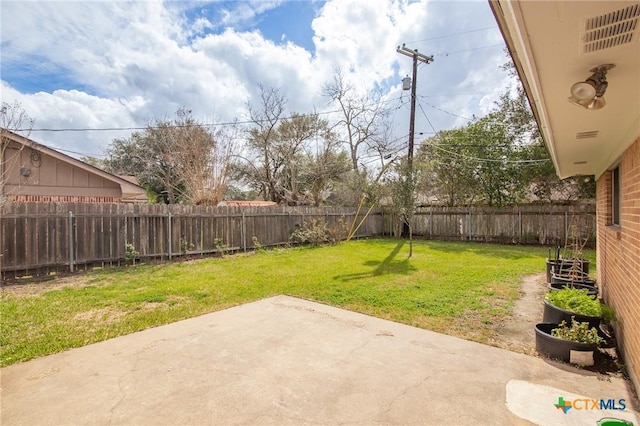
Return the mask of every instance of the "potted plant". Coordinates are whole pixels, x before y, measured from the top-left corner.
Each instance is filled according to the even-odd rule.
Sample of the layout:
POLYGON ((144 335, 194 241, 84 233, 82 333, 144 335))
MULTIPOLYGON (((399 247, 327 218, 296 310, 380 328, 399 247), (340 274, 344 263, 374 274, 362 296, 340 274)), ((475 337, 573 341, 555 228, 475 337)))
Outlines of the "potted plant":
POLYGON ((548 323, 540 323, 535 325, 536 341, 536 350, 541 354, 562 361, 585 366, 589 366, 594 364, 593 354, 598 347, 604 340, 598 333, 598 330, 594 327, 590 327, 588 322, 579 322, 572 318, 570 327, 564 320, 560 324, 548 323))
POLYGON ((549 255, 546 264, 547 283, 550 284, 552 281, 552 274, 560 275, 564 275, 572 271, 578 271, 587 275, 588 277, 590 262, 588 259, 571 257, 564 257, 560 255, 560 245, 556 249, 555 258, 551 259, 551 249, 549 249, 549 255))
POLYGON ((567 287, 557 291, 553 291, 546 294, 544 300, 543 322, 552 323, 570 322, 572 318, 579 322, 587 322, 589 326, 599 328, 603 320, 608 321, 613 320, 613 310, 609 307, 601 302, 586 289, 580 289, 567 287))
POLYGON ((598 289, 595 280, 591 279, 587 277, 578 277, 569 275, 553 274, 549 286, 549 290, 558 290, 562 289, 566 287, 570 288, 583 289, 587 290, 591 295, 598 295, 598 289))
POLYGON ((560 250, 557 246, 556 255, 556 261, 552 264, 547 263, 547 278, 551 289, 560 289, 566 286, 578 288, 585 288, 589 290, 593 293, 597 293, 595 280, 589 278, 589 262, 583 258, 583 252, 588 240, 588 230, 582 230, 587 224, 581 224, 576 216, 572 216, 571 223, 569 227, 569 231, 566 236, 564 252, 569 251, 572 255, 560 257, 560 250), (586 232, 587 236, 583 236, 586 232))
POLYGON ((596 281, 590 278, 588 272, 584 271, 579 260, 575 260, 570 268, 564 269, 558 269, 559 272, 552 272, 549 286, 552 290, 559 289, 566 287, 570 287, 589 290, 591 293, 596 294, 597 290, 596 281))

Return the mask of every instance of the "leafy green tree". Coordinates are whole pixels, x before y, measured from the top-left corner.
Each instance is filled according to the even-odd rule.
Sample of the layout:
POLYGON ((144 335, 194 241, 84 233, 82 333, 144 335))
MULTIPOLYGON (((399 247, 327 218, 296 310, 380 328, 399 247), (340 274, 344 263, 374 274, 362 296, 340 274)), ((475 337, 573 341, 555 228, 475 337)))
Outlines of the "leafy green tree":
POLYGON ((509 131, 509 127, 502 122, 499 114, 494 112, 473 122, 462 128, 441 132, 420 147, 418 158, 425 166, 425 177, 422 186, 431 187, 434 194, 447 205, 484 204, 493 207, 498 207, 520 202, 525 198, 527 185, 523 181, 527 164, 522 161, 524 154, 521 146, 514 143, 513 135, 509 131))
MULTIPOLYGON (((424 177, 420 185, 446 205, 475 204, 479 203, 494 207, 498 207, 534 199, 549 201, 556 199, 568 200, 592 194, 593 180, 588 177, 561 180, 557 177, 523 89, 520 84, 515 90, 507 90, 496 104, 496 108, 489 114, 473 121, 461 128, 441 132, 421 145, 416 158, 425 165, 424 177)), ((513 63, 507 63, 504 68, 515 74, 513 63)))
POLYGON ((507 128, 499 119, 499 114, 491 113, 469 125, 465 130, 470 143, 467 151, 469 155, 461 156, 461 160, 471 162, 472 178, 478 182, 477 189, 479 201, 491 207, 499 207, 519 202, 523 197, 525 189, 522 184, 521 177, 521 163, 514 163, 514 154, 518 151, 507 128))
POLYGON ((293 116, 282 121, 277 129, 275 143, 272 151, 273 157, 273 164, 279 166, 274 171, 278 174, 274 177, 277 184, 278 193, 282 201, 294 205, 305 203, 304 194, 306 192, 305 183, 301 178, 305 172, 305 168, 309 166, 307 151, 309 143, 313 140, 319 142, 319 133, 326 135, 328 131, 326 121, 322 120, 316 115, 303 115, 293 114, 293 116))
POLYGON ((305 147, 299 178, 302 184, 302 188, 307 198, 310 198, 314 206, 319 206, 327 201, 328 198, 335 193, 335 189, 338 183, 344 180, 345 176, 350 171, 350 165, 347 153, 341 149, 340 143, 336 139, 333 134, 329 131, 325 122, 322 128, 322 132, 317 139, 305 147))
POLYGON ((248 104, 250 118, 254 122, 248 132, 248 150, 247 157, 241 157, 234 163, 234 175, 237 180, 257 192, 262 193, 265 199, 291 205, 320 204, 326 200, 335 181, 347 170, 346 155, 341 149, 335 135, 329 128, 328 122, 319 118, 317 114, 304 115, 294 114, 287 118, 282 118, 286 101, 275 89, 265 89, 261 87, 261 104, 257 107, 248 104))
POLYGON ((246 161, 234 163, 236 177, 244 177, 248 184, 262 194, 265 200, 281 202, 283 198, 278 188, 276 176, 283 166, 280 156, 274 151, 277 140, 277 127, 283 117, 285 111, 287 100, 277 89, 273 88, 268 89, 259 84, 260 94, 260 100, 258 105, 247 102, 246 106, 250 120, 252 124, 248 131, 247 139, 250 158, 240 157, 246 161))
POLYGON ((410 167, 406 158, 402 158, 399 162, 395 164, 394 173, 388 179, 388 183, 393 203, 394 209, 399 215, 408 231, 409 245, 409 257, 412 257, 413 249, 413 242, 412 238, 413 232, 413 219, 416 206, 417 194, 416 190, 419 179, 419 167, 410 167))
MULTIPOLYGON (((529 161, 522 167, 522 184, 529 189, 530 193, 539 200, 549 202, 557 199, 564 200, 590 199, 595 198, 595 182, 592 176, 578 176, 562 180, 557 176, 549 155, 527 99, 523 86, 518 83, 515 92, 509 90, 502 94, 497 105, 497 111, 507 127, 508 137, 519 147, 516 159, 529 161)), ((513 62, 510 58, 502 67, 512 76, 517 78, 517 73, 513 62)))
POLYGON ((430 138, 420 145, 416 157, 416 164, 422 164, 424 169, 420 183, 422 190, 434 196, 443 204, 449 206, 472 204, 478 191, 478 181, 474 179, 473 174, 474 164, 463 159, 471 154, 468 149, 469 145, 465 129, 454 129, 441 132, 436 136, 430 138))
POLYGON ((153 124, 149 124, 145 130, 140 132, 134 132, 129 138, 115 139, 106 151, 105 166, 109 172, 120 175, 134 175, 142 186, 155 193, 166 203, 173 204, 180 201, 180 195, 183 191, 183 184, 179 178, 178 165, 176 153, 177 149, 177 141, 172 123, 165 120, 156 120, 153 124))

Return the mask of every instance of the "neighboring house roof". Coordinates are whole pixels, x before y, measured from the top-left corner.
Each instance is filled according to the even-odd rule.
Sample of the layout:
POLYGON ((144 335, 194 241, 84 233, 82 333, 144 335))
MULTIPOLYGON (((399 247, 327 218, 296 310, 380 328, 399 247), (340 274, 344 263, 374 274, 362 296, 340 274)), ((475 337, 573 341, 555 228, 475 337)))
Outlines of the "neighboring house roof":
POLYGON ((131 175, 117 175, 117 177, 118 177, 125 180, 138 186, 140 186, 138 181, 136 177, 131 175))
POLYGON ((137 180, 133 177, 120 177, 81 161, 27 138, 10 131, 3 129, 2 136, 14 142, 38 151, 51 157, 69 164, 84 170, 89 173, 95 175, 119 185, 122 193, 122 200, 128 199, 141 201, 142 196, 146 201, 146 189, 137 184, 137 180))
POLYGON ((617 161, 622 154, 640 135, 640 1, 524 1, 488 0, 518 71, 540 129, 559 177, 564 178, 576 175, 593 175, 597 178, 617 161), (568 100, 572 84, 586 80, 591 74, 590 69, 603 64, 616 64, 607 74, 608 87, 604 96, 606 107, 596 110, 588 110, 571 104, 568 100))
POLYGON ((274 202, 270 201, 266 201, 256 200, 252 201, 240 200, 226 200, 218 203, 218 207, 275 207, 279 205, 274 202))

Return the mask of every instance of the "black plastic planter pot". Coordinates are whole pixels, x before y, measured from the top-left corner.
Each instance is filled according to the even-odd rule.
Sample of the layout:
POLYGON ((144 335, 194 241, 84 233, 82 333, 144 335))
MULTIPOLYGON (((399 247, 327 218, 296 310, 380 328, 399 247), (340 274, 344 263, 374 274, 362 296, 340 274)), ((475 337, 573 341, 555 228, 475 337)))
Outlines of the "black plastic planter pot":
POLYGON ((560 290, 566 287, 574 288, 579 289, 583 289, 587 290, 588 294, 594 296, 598 294, 598 290, 594 281, 594 285, 587 284, 580 282, 570 282, 566 283, 553 283, 549 284, 549 289, 552 291, 556 290, 560 290))
POLYGON ((598 296, 598 288, 589 285, 576 283, 568 284, 559 284, 549 284, 549 290, 553 291, 556 290, 561 290, 566 287, 584 289, 582 290, 587 290, 587 294, 594 296, 598 296))
POLYGON ((536 349, 539 354, 558 360, 570 363, 588 366, 594 364, 593 355, 598 346, 597 344, 584 343, 580 343, 557 338, 551 335, 551 330, 557 328, 559 324, 551 323, 540 323, 535 325, 536 343, 536 349))
POLYGON ((554 323, 558 324, 564 320, 567 324, 571 324, 572 318, 579 322, 588 322, 590 327, 600 328, 602 317, 597 317, 581 315, 563 309, 556 306, 545 300, 544 301, 543 322, 548 323, 554 323))
POLYGON ((547 284, 551 282, 552 274, 566 274, 570 272, 580 272, 587 276, 588 276, 589 272, 590 261, 586 259, 577 260, 575 259, 562 259, 552 260, 548 259, 546 262, 547 284), (577 261, 578 265, 575 265, 577 261))
POLYGON ((556 273, 552 273, 551 278, 551 283, 573 283, 573 282, 595 286, 595 280, 590 278, 586 273, 569 274, 569 273, 564 274, 556 273))

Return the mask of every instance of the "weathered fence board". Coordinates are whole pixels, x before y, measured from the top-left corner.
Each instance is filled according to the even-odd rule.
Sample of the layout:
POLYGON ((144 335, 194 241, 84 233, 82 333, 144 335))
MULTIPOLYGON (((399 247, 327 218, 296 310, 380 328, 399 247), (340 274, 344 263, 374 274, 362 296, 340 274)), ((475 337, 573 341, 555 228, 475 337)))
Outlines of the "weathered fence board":
MULTIPOLYGON (((0 214, 0 269, 3 279, 81 269, 124 263, 126 244, 131 243, 143 258, 167 259, 182 256, 208 255, 223 250, 244 251, 254 249, 256 244, 266 247, 286 244, 295 230, 316 221, 323 222, 335 238, 342 240, 352 228, 357 230, 355 237, 382 236, 398 236, 402 227, 398 216, 389 210, 375 209, 365 218, 367 209, 345 208, 278 207, 223 207, 110 204, 39 203, 5 203, 0 214)), ((572 234, 593 244, 595 240, 595 214, 593 205, 579 206, 522 206, 504 209, 431 207, 417 209, 413 222, 413 233, 418 238, 445 240, 554 245, 563 245, 572 234)))

